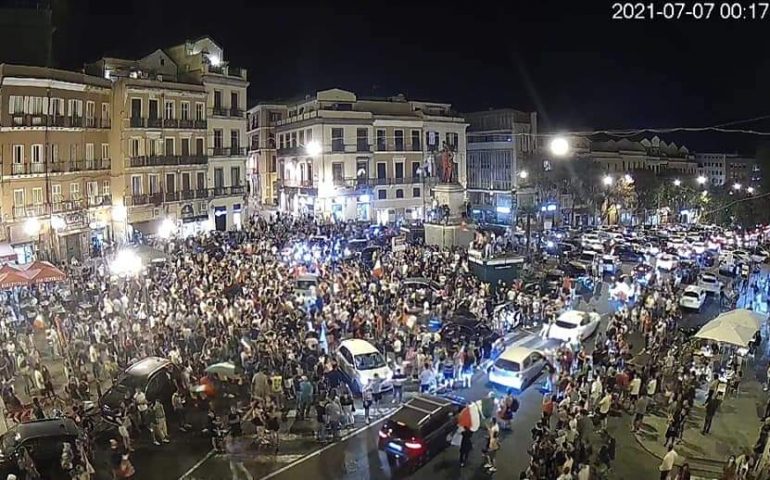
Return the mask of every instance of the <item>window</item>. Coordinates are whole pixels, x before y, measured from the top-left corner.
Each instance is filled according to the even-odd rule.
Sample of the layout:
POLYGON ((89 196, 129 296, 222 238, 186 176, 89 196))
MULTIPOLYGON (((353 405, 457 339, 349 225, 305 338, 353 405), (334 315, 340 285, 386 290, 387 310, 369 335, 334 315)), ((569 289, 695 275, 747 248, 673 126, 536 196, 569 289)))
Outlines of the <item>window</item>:
POLYGON ((32 204, 35 205, 42 205, 44 202, 43 195, 43 191, 42 187, 35 187, 33 188, 32 189, 32 204))
POLYGON ((182 102, 181 103, 181 120, 185 120, 185 121, 190 119, 190 102, 184 101, 182 102))
POLYGON ((439 137, 437 132, 433 131, 427 131, 426 134, 426 146, 427 144, 429 150, 437 150, 438 144, 438 139, 439 137))
POLYGON ((421 190, 419 187, 415 187, 414 189, 413 187, 413 197, 415 198, 419 198, 421 195, 421 190))
POLYGON ((101 106, 101 123, 102 127, 106 127, 109 126, 110 120, 110 110, 109 103, 102 103, 101 106))
POLYGON ((344 166, 342 162, 333 162, 331 166, 332 166, 332 177, 333 181, 338 182, 342 182, 344 175, 344 166))
POLYGON ((332 146, 332 152, 344 152, 344 139, 343 132, 344 132, 342 128, 331 128, 332 146))
POLYGON ((458 134, 453 132, 447 132, 446 135, 446 142, 447 146, 453 149, 455 149, 458 145, 458 134))
POLYGON ((282 116, 280 112, 270 112, 269 115, 270 122, 272 123, 280 121, 282 118, 282 116))
POLYGON ((411 175, 414 179, 418 179, 421 175, 420 162, 418 161, 413 161, 411 164, 411 175))
POLYGON ((77 201, 75 200, 80 200, 81 196, 80 182, 73 182, 71 183, 70 184, 70 200, 77 201))
POLYGON ((148 176, 149 184, 148 192, 151 196, 152 195, 159 193, 159 176, 156 174, 151 174, 148 176))
POLYGON ((95 127, 96 124, 95 117, 95 102, 91 101, 86 101, 86 122, 87 126, 95 127))
POLYGON ((231 167, 230 172, 231 170, 231 186, 235 186, 236 187, 241 185, 240 179, 241 181, 240 167, 231 167))
POLYGON ((11 95, 9 98, 9 114, 13 115, 14 114, 24 114, 24 96, 19 96, 11 95))
POLYGON ((176 192, 176 175, 173 173, 167 173, 166 176, 166 182, 165 186, 167 194, 168 193, 172 193, 176 192))
POLYGON ((175 155, 175 139, 172 137, 166 137, 165 140, 165 154, 168 155, 175 155))
POLYGON ((102 160, 106 160, 110 158, 109 144, 105 143, 101 144, 101 158, 102 160))
POLYGON ((298 133, 299 137, 298 138, 298 144, 299 146, 303 146, 305 145, 304 132, 305 131, 301 130, 298 133))
POLYGON ((141 118, 142 116, 142 104, 141 99, 137 98, 132 98, 131 101, 131 118, 141 118))
POLYGON ((94 162, 93 161, 95 157, 94 154, 94 144, 92 143, 88 143, 85 147, 85 157, 86 161, 94 162))
POLYGON ((31 162, 36 163, 43 163, 43 145, 36 144, 31 146, 31 162))
POLYGON ((14 164, 22 164, 24 161, 24 145, 15 144, 12 148, 12 155, 14 164))
POLYGON ((198 190, 206 190, 205 172, 197 172, 196 177, 196 185, 198 190))
POLYGON ((103 181, 102 190, 102 195, 106 197, 106 196, 110 196, 111 192, 111 181, 109 180, 105 180, 103 181))
POLYGON ((222 92, 216 89, 213 93, 213 108, 216 110, 221 110, 222 106, 222 92))
POLYGON ((42 115, 44 112, 44 97, 30 97, 30 109, 31 109, 30 113, 33 115, 42 115))
POLYGON ((170 101, 169 100, 165 101, 165 117, 163 117, 167 119, 171 119, 175 118, 174 103, 174 101, 170 101))
POLYGON ((60 159, 59 150, 59 145, 57 144, 52 144, 51 147, 51 162, 57 164, 55 163, 59 163, 60 159))
POLYGON ((17 207, 21 207, 25 206, 25 193, 24 189, 15 189, 13 193, 14 202, 14 206, 17 207))
POLYGON ((190 154, 190 138, 182 138, 180 139, 181 145, 181 155, 185 157, 189 156, 190 154))
POLYGON ((183 173, 182 174, 182 191, 190 191, 191 189, 191 176, 189 172, 185 172, 183 173))
POLYGON ((83 101, 81 100, 70 99, 68 102, 68 111, 70 117, 78 117, 78 118, 83 116, 83 101))
POLYGON ((213 133, 214 135, 213 139, 214 143, 213 147, 214 147, 215 151, 217 150, 221 150, 223 147, 223 130, 221 129, 214 129, 213 133))
POLYGON ((293 148, 297 147, 297 132, 291 132, 289 135, 289 148, 293 148))
POLYGON ((369 175, 369 160, 364 157, 362 158, 358 158, 356 162, 356 177, 361 181, 368 179, 369 175))
POLYGON ((357 151, 362 152, 369 151, 368 134, 368 130, 365 128, 357 128, 357 151))
POLYGON ((214 171, 214 188, 216 189, 220 189, 224 187, 224 177, 223 168, 215 168, 214 171))
POLYGON ((202 137, 197 137, 196 140, 196 152, 194 152, 198 155, 203 155, 205 154, 204 147, 204 138, 202 137))
POLYGON ((131 178, 131 189, 132 195, 143 195, 143 184, 141 175, 133 175, 131 178))
POLYGON ((376 132, 376 136, 377 150, 380 151, 385 151, 387 148, 385 129, 378 129, 376 132))
POLYGON ((419 130, 411 130, 411 147, 412 151, 421 151, 421 144, 420 146, 421 135, 419 130))
POLYGON ((311 142, 313 137, 311 129, 307 129, 305 132, 305 136, 306 140, 307 143, 311 142))
POLYGON ((230 133, 231 133, 230 137, 231 155, 238 155, 240 145, 240 141, 239 130, 233 128, 230 133))
POLYGON ((377 174, 377 178, 380 179, 385 179, 387 178, 386 169, 386 164, 383 162, 378 162, 376 166, 377 174))
POLYGON ((403 189, 396 189, 396 198, 399 199, 403 199, 404 197, 404 193, 403 189))
POLYGON ((99 194, 98 187, 98 182, 94 181, 88 181, 86 184, 86 194, 89 199, 90 203, 95 203, 96 196, 97 198, 99 194))
POLYGON ((61 203, 63 200, 61 185, 62 184, 52 184, 51 189, 52 203, 61 203))
POLYGON ((238 93, 233 91, 232 93, 231 91, 231 98, 230 102, 231 110, 232 110, 234 114, 238 112, 239 108, 239 98, 238 93))
POLYGON ((378 191, 378 200, 386 200, 387 198, 387 190, 383 189, 379 190, 378 191))
POLYGON ((201 102, 196 102, 195 107, 195 120, 198 121, 203 121, 205 118, 205 104, 201 102))
POLYGON ((133 138, 129 139, 129 156, 132 157, 136 157, 140 156, 140 139, 136 138, 133 138))
POLYGON ((404 163, 402 162, 395 162, 395 178, 398 179, 403 179, 404 177, 404 163))
POLYGON ((394 136, 395 150, 398 151, 404 151, 404 134, 403 130, 395 130, 394 132, 394 136))

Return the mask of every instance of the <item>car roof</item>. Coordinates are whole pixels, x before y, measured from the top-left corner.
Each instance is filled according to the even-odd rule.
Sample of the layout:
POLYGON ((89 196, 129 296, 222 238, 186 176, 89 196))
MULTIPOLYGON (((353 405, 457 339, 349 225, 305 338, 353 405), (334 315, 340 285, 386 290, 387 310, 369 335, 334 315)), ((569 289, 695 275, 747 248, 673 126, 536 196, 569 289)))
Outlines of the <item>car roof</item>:
POLYGON ((449 399, 431 395, 418 394, 405 402, 392 416, 389 421, 404 425, 418 432, 426 422, 435 415, 444 412, 449 412, 461 405, 449 399))
POLYGON ((575 323, 578 324, 582 321, 584 317, 589 316, 588 312, 577 310, 569 310, 559 315, 558 320, 563 321, 567 321, 571 323, 575 323))
POLYGON ((715 274, 707 272, 700 273, 702 278, 710 278, 716 280, 717 278, 717 276, 715 274))
POLYGON ((510 348, 506 349, 498 358, 502 359, 515 362, 521 362, 530 354, 537 351, 537 350, 522 346, 517 346, 510 348))
POLYGON ((341 342, 340 347, 344 346, 350 351, 352 355, 357 355, 370 353, 379 352, 372 344, 365 340, 359 339, 348 339, 341 342))
POLYGON ((62 435, 78 436, 81 431, 74 421, 67 417, 62 418, 55 418, 32 421, 19 424, 7 432, 20 435, 20 441, 27 440, 33 438, 48 437, 62 435))
POLYGON ((126 375, 142 377, 146 377, 172 363, 167 359, 159 357, 147 357, 134 363, 127 368, 125 372, 126 375))
POLYGON ((315 274, 303 274, 305 275, 300 275, 295 279, 298 281, 314 281, 318 280, 319 276, 315 274))
POLYGON ((695 285, 689 285, 685 288, 684 292, 690 292, 699 293, 703 291, 703 289, 702 288, 695 285))

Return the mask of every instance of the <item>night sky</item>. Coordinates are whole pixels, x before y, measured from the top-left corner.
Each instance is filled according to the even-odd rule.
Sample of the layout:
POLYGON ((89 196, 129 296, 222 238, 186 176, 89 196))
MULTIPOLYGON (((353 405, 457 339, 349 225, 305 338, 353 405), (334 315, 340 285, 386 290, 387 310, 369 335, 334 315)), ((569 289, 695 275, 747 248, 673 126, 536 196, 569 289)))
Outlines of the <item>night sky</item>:
MULTIPOLYGON (((549 1, 451 2, 437 3, 377 1, 314 3, 305 5, 286 2, 169 0, 57 0, 55 46, 57 61, 61 66, 76 67, 105 55, 139 57, 161 47, 208 34, 223 46, 227 60, 250 71, 249 102, 291 97, 336 85, 366 95, 389 95, 401 92, 412 98, 452 102, 461 112, 499 106, 539 111, 542 129, 567 129, 702 126, 770 114, 770 56, 765 53, 770 20, 742 21, 620 21, 611 19, 611 2, 591 0, 553 2, 549 1)), ((697 139, 700 149, 742 147, 748 139, 701 135, 697 139)), ((746 128, 770 128, 770 123, 746 124, 746 128)))

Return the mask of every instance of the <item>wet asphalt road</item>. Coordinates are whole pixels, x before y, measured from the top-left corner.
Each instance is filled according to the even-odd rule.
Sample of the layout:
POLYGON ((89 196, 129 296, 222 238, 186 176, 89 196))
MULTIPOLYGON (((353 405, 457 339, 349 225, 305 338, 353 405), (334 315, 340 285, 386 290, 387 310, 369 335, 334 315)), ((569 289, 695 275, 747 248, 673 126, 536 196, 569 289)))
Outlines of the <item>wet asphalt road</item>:
MULTIPOLYGON (((245 442, 240 453, 236 455, 212 454, 208 440, 201 435, 172 432, 172 443, 159 447, 144 445, 132 456, 138 477, 144 480, 164 480, 182 478, 189 480, 252 479, 269 479, 289 480, 314 478, 323 479, 386 479, 410 477, 425 479, 472 479, 490 477, 483 470, 480 450, 483 444, 484 434, 478 433, 469 464, 464 468, 459 468, 456 448, 451 447, 437 455, 415 473, 406 472, 393 468, 377 448, 377 431, 380 421, 349 434, 349 438, 324 447, 306 436, 283 433, 279 452, 259 450, 245 442)), ((527 450, 531 443, 530 431, 540 417, 542 396, 541 390, 543 377, 519 394, 520 408, 513 421, 513 431, 505 434, 497 458, 498 473, 494 474, 500 478, 517 478, 529 461, 527 450)), ((612 418, 607 428, 617 440, 618 454, 611 478, 656 478, 658 462, 639 447, 629 431, 626 419, 612 418)), ((603 317, 600 332, 606 327, 606 314, 615 310, 618 305, 608 300, 606 283, 600 296, 581 300, 579 308, 588 309, 595 307, 603 317)), ((714 299, 709 298, 702 311, 685 313, 684 325, 689 326, 701 325, 719 314, 719 309, 714 299)), ((514 344, 538 348, 554 348, 559 342, 539 338, 536 332, 519 332, 510 339, 514 344)), ((490 389, 484 373, 477 373, 470 390, 457 390, 456 393, 471 401, 486 396, 490 389)), ((104 469, 100 468, 99 479, 110 479, 104 469)))

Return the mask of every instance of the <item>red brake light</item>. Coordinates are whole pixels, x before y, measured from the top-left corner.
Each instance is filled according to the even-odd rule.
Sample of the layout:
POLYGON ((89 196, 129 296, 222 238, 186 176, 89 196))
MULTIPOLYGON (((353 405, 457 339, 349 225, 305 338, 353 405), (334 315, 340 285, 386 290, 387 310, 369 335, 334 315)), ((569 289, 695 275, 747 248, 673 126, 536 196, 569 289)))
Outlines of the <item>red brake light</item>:
POLYGON ((379 433, 380 438, 388 438, 389 435, 384 430, 380 430, 379 433))
POLYGON ((414 450, 420 449, 422 448, 422 444, 418 441, 416 441, 412 440, 412 441, 405 442, 405 446, 410 449, 416 449, 414 450))

